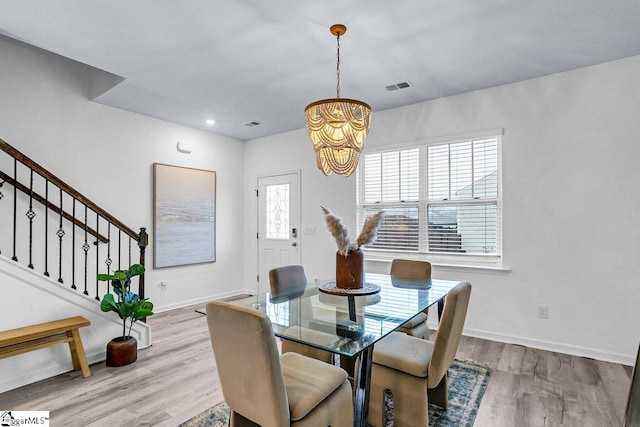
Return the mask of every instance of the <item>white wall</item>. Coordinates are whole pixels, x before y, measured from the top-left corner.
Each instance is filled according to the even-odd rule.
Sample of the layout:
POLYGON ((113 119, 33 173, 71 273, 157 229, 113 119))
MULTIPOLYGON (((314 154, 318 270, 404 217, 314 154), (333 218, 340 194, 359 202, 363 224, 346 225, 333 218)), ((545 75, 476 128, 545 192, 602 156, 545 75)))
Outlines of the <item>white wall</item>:
MULTIPOLYGON (((475 285, 466 325, 467 334, 619 362, 633 364, 640 334, 640 312, 637 308, 640 271, 640 228, 637 224, 640 200, 636 183, 640 182, 640 143, 640 90, 636 80, 640 72, 640 56, 523 82, 375 113, 366 145, 367 149, 387 148, 406 143, 503 127, 504 265, 508 272, 435 266, 434 277, 455 280, 468 279, 475 285), (538 304, 550 307, 547 321, 537 317, 538 304)), ((302 262, 311 278, 332 276, 335 246, 325 227, 318 205, 325 204, 355 224, 355 178, 325 177, 315 168, 313 150, 304 129, 248 142, 245 152, 245 181, 248 187, 245 202, 247 283, 255 276, 255 198, 249 194, 257 176, 298 168, 302 170, 302 222, 299 227, 316 226, 319 232, 312 238, 302 236, 302 262)), ((388 265, 369 263, 367 269, 388 269, 388 265)))
MULTIPOLYGON (((157 311, 237 293, 242 290, 243 252, 243 199, 239 196, 243 191, 243 144, 236 140, 101 105, 88 100, 93 81, 100 76, 100 72, 78 63, 4 37, 0 37, 0 137, 71 185, 132 228, 147 227, 150 234, 150 245, 147 252, 146 296, 154 303, 157 311), (153 270, 153 193, 152 166, 155 162, 213 170, 217 171, 217 258, 215 263, 153 270), (193 149, 192 155, 178 153, 175 148, 178 140, 191 142, 193 149), (166 290, 161 290, 159 283, 165 279, 169 284, 166 290)), ((74 316, 74 312, 61 313, 51 307, 49 299, 40 293, 35 293, 4 276, 0 286, 2 294, 12 293, 12 300, 20 301, 23 314, 36 311, 40 314, 47 312, 52 316, 74 316)), ((34 322, 29 317, 12 315, 3 310, 0 314, 0 330, 23 326, 34 322)), ((88 347, 87 353, 95 353, 99 348, 88 347)), ((5 256, 9 248, 0 248, 5 256)), ((103 352, 106 342, 98 345, 103 352)))
POLYGON ((243 145, 239 141, 95 103, 87 100, 95 70, 81 64, 6 38, 0 38, 0 137, 45 167, 134 229, 147 226, 150 237, 150 245, 147 250, 148 272, 146 276, 147 294, 159 310, 212 296, 234 292, 239 288, 237 278, 242 269, 242 219, 243 199, 237 195, 243 192, 243 145), (153 270, 153 173, 151 165, 155 162, 217 171, 216 218, 218 226, 216 238, 217 259, 215 263, 153 270), (177 152, 176 145, 179 140, 190 142, 194 150, 190 155, 177 152), (163 292, 159 285, 160 280, 167 280, 169 285, 163 292))

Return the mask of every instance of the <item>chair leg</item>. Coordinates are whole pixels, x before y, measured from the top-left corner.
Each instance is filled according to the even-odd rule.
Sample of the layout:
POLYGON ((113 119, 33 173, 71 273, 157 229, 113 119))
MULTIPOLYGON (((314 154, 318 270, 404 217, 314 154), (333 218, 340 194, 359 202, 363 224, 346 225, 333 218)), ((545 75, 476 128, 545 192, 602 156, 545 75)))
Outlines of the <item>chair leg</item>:
POLYGON ((445 374, 439 383, 433 388, 427 390, 428 402, 444 409, 448 408, 448 383, 447 374, 445 374))
POLYGON ((230 414, 229 427, 260 427, 259 425, 232 410, 230 414))

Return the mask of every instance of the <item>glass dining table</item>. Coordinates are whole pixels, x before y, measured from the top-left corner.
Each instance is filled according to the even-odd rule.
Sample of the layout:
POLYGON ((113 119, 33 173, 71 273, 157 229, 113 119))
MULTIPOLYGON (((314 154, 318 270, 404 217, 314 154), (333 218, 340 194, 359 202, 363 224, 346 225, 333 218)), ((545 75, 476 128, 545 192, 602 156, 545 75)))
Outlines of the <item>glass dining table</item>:
POLYGON ((405 322, 426 308, 438 303, 438 313, 441 314, 446 294, 459 282, 433 279, 421 280, 400 279, 389 275, 365 273, 365 290, 347 293, 335 288, 335 284, 329 281, 309 283, 305 288, 289 294, 275 295, 268 293, 233 301, 233 303, 253 307, 267 314, 272 322, 274 332, 277 337, 331 352, 353 362, 354 427, 366 427, 368 423, 369 394, 373 351, 375 343, 398 328, 405 322))

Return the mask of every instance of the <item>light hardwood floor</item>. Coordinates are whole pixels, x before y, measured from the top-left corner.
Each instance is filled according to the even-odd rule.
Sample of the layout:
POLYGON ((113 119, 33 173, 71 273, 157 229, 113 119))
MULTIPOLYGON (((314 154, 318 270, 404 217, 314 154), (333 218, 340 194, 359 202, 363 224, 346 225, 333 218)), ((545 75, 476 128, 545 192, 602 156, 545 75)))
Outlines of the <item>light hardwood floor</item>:
MULTIPOLYGON (((108 368, 102 363, 91 365, 92 377, 84 378, 76 371, 0 394, 0 410, 49 410, 52 426, 174 426, 223 400, 208 336, 205 316, 194 312, 195 306, 154 315, 148 319, 153 329, 153 347, 139 351, 138 361, 126 367, 108 368)), ((631 367, 468 337, 463 338, 457 357, 461 359, 468 358, 490 364, 492 376, 477 415, 475 426, 500 427, 555 426, 596 427, 621 426, 630 383, 631 367)))

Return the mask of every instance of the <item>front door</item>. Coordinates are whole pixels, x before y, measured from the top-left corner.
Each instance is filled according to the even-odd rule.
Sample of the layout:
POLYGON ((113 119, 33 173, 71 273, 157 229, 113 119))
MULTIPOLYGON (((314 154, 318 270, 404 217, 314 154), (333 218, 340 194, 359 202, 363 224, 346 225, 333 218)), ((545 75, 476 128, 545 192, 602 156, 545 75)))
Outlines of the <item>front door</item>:
POLYGON ((297 172, 279 175, 258 178, 258 274, 259 292, 263 293, 270 290, 268 271, 281 266, 300 264, 299 227, 299 176, 297 172))

